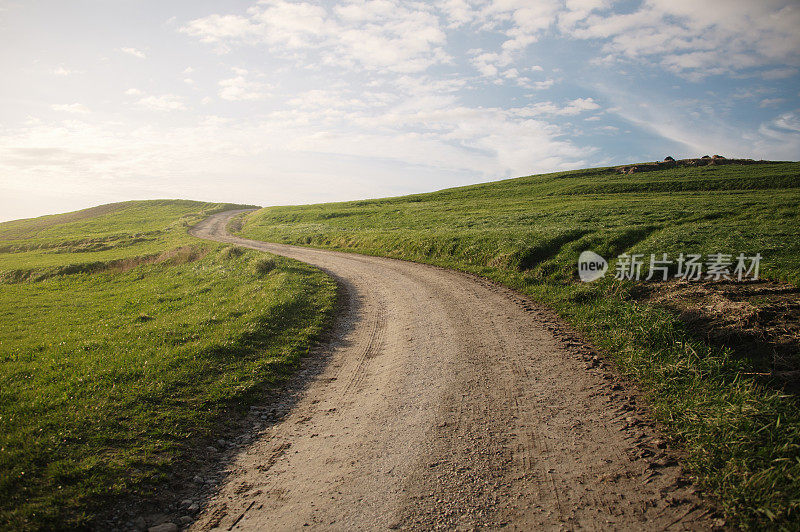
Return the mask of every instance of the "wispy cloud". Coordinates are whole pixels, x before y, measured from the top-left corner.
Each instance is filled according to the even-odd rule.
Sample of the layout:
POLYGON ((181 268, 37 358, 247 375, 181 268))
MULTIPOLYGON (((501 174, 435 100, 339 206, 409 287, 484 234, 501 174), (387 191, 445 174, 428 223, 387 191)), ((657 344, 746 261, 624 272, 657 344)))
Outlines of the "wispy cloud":
POLYGON ((53 75, 58 76, 66 77, 81 72, 75 70, 67 68, 60 64, 58 67, 52 70, 53 75))
POLYGON ((78 103, 73 103, 71 104, 55 104, 51 105, 51 109, 55 111, 76 114, 80 114, 89 113, 90 111, 85 105, 78 103))
POLYGON ((559 29, 572 38, 600 41, 608 58, 622 58, 633 61, 656 61, 669 70, 696 79, 708 76, 785 64, 800 65, 800 35, 796 30, 800 22, 800 8, 795 3, 781 0, 766 0, 758 2, 743 0, 709 0, 703 3, 702 13, 694 0, 647 0, 631 12, 617 13, 605 2, 580 2, 577 8, 570 8, 559 16, 559 29))
POLYGON ((759 105, 762 108, 772 107, 776 107, 786 101, 784 98, 766 98, 761 101, 759 105))
POLYGON ((398 72, 420 72, 433 65, 448 62, 449 56, 445 51, 446 35, 434 10, 421 4, 407 5, 388 1, 377 1, 339 5, 329 8, 304 2, 290 2, 283 0, 264 0, 248 10, 247 15, 212 15, 191 21, 180 30, 205 42, 220 45, 223 52, 242 44, 264 44, 274 52, 290 56, 298 53, 313 54, 321 64, 398 72))
POLYGON ((138 100, 138 104, 143 107, 158 111, 173 111, 186 110, 187 108, 181 97, 173 94, 164 94, 157 96, 148 96, 138 100))
POLYGON ((251 80, 247 78, 248 72, 246 69, 240 69, 238 68, 233 70, 237 75, 231 78, 224 79, 219 82, 220 89, 219 94, 220 98, 231 101, 238 101, 259 100, 268 96, 269 85, 261 82, 251 80))
POLYGON ((147 57, 145 53, 138 49, 131 47, 124 47, 119 49, 119 51, 132 56, 140 59, 144 59, 147 57))

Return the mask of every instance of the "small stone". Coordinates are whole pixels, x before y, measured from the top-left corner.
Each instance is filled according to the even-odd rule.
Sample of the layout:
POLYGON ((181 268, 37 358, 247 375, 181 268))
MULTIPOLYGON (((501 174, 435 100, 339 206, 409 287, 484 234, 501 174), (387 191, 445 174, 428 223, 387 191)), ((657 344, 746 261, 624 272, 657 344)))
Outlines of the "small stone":
POLYGON ((195 475, 193 478, 193 482, 198 483, 203 483, 203 481, 204 481, 202 477, 198 475, 195 475))
POLYGON ((186 515, 183 516, 179 518, 179 520, 180 523, 185 526, 186 525, 190 524, 193 520, 190 516, 186 515))
POLYGON ((140 516, 133 520, 133 526, 139 530, 146 530, 147 528, 147 524, 144 518, 140 516))
POLYGON ((207 449, 208 452, 212 453, 216 453, 218 452, 216 447, 208 445, 206 449, 207 449))
POLYGON ((192 503, 187 509, 188 512, 193 513, 197 512, 199 509, 199 505, 196 503, 192 503))
POLYGON ((169 522, 148 528, 148 532, 177 532, 178 528, 176 524, 169 522))
POLYGON ((220 447, 224 447, 227 446, 227 441, 223 439, 218 439, 217 442, 220 447))
POLYGON ((180 504, 181 507, 186 507, 190 506, 193 502, 191 499, 184 499, 180 504))

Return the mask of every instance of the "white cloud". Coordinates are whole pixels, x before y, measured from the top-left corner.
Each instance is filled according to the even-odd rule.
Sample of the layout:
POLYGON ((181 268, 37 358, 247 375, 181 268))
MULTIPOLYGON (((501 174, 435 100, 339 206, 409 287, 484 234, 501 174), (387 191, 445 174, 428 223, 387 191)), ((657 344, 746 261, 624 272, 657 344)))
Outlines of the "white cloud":
POLYGON ((743 128, 725 121, 712 109, 702 103, 683 102, 687 106, 681 107, 681 102, 657 97, 645 99, 641 96, 630 92, 615 92, 608 90, 605 97, 618 105, 605 110, 635 125, 666 139, 684 145, 684 156, 694 156, 705 153, 719 153, 735 157, 748 157, 760 159, 796 159, 800 149, 800 120, 795 113, 786 113, 775 119, 764 123, 757 128, 743 128))
POLYGON ((119 51, 138 58, 141 59, 146 59, 146 54, 142 51, 135 48, 129 47, 124 47, 119 49, 119 51))
POLYGON ((77 114, 89 113, 90 111, 85 105, 78 103, 74 103, 70 104, 57 104, 51 105, 51 109, 56 111, 77 114))
POLYGON ((374 109, 376 105, 380 105, 381 102, 374 100, 370 102, 365 101, 370 97, 368 93, 363 94, 361 99, 344 96, 334 91, 315 89, 300 94, 295 97, 288 100, 287 104, 303 109, 317 108, 336 109, 354 109, 371 107, 374 109))
POLYGON ((139 105, 153 110, 162 111, 167 111, 186 110, 187 108, 181 97, 171 94, 164 94, 159 96, 147 96, 137 101, 139 105))
POLYGON ((231 46, 246 44, 265 44, 274 52, 289 56, 293 53, 315 54, 317 63, 323 64, 396 72, 419 72, 435 64, 447 62, 450 58, 444 51, 446 36, 435 13, 423 4, 409 4, 386 0, 372 0, 359 3, 352 3, 330 9, 304 2, 290 2, 283 0, 265 0, 247 10, 247 15, 212 15, 191 21, 180 30, 203 41, 219 45, 222 51, 229 50, 231 46))
POLYGON ((568 2, 568 10, 559 16, 559 27, 563 33, 574 38, 602 41, 606 60, 624 59, 639 61, 657 61, 664 67, 676 73, 695 79, 714 74, 722 74, 777 65, 800 66, 800 33, 796 29, 800 24, 800 6, 790 0, 764 0, 757 2, 746 0, 705 0, 700 11, 695 0, 644 0, 638 8, 628 13, 621 14, 610 11, 608 5, 587 3, 579 6, 568 2))
POLYGON ((232 46, 262 44, 288 58, 296 54, 313 54, 305 59, 321 64, 395 72, 420 72, 432 66, 453 61, 445 49, 448 29, 462 28, 477 34, 489 32, 502 38, 496 49, 472 50, 470 61, 481 75, 496 81, 511 67, 522 71, 527 48, 547 34, 600 42, 600 50, 593 63, 612 63, 619 60, 656 62, 666 69, 692 79, 765 67, 764 78, 773 79, 794 75, 794 67, 800 66, 800 7, 792 0, 708 0, 699 14, 695 0, 643 0, 639 6, 622 14, 607 0, 448 0, 433 4, 401 2, 397 0, 362 0, 328 7, 304 1, 263 0, 242 14, 215 14, 190 21, 180 30, 229 52, 232 46))
POLYGON ((786 101, 784 98, 767 98, 760 101, 759 107, 763 108, 770 107, 775 107, 786 101))
POLYGON ((789 132, 800 133, 800 116, 795 112, 789 112, 781 115, 771 122, 768 127, 779 130, 783 130, 789 132))
MULTIPOLYGON (((211 191, 205 197, 220 199, 220 190, 213 188, 215 180, 234 174, 240 177, 231 185, 241 188, 241 201, 258 193, 270 203, 353 198, 428 189, 549 170, 584 166, 597 150, 570 142, 564 131, 541 116, 522 116, 514 110, 491 107, 469 106, 459 103, 458 94, 468 81, 405 75, 370 82, 368 88, 335 87, 305 91, 283 102, 278 111, 264 113, 255 118, 183 115, 187 125, 175 126, 173 121, 155 119, 139 122, 140 126, 119 122, 34 122, 22 128, 0 131, 0 175, 20 175, 19 183, 32 183, 45 189, 60 190, 59 177, 67 176, 70 190, 96 190, 113 182, 113 189, 140 197, 143 187, 158 187, 158 195, 171 194, 199 196, 205 186, 211 191)), ((146 96, 134 94, 142 106, 159 110, 183 109, 186 105, 176 95, 146 96)), ((572 109, 592 108, 592 100, 576 99, 553 107, 552 114, 572 115, 572 109)), ((245 79, 253 73, 238 71, 245 79)))
POLYGON ((535 82, 531 82, 527 87, 537 90, 545 90, 551 88, 555 84, 555 80, 551 79, 547 79, 547 80, 535 82))
POLYGON ((247 79, 247 70, 234 67, 233 71, 239 75, 231 78, 221 80, 219 83, 220 88, 219 95, 222 99, 231 101, 254 100, 262 99, 269 95, 266 91, 270 88, 266 84, 247 79))
POLYGON ((528 117, 547 115, 552 116, 575 116, 583 112, 599 109, 600 105, 595 102, 592 98, 580 98, 569 101, 563 106, 556 105, 552 102, 541 102, 520 108, 510 109, 513 113, 519 116, 528 117))
POLYGON ((68 69, 63 66, 59 66, 51 72, 57 76, 62 76, 64 77, 69 76, 73 74, 79 73, 80 72, 74 70, 68 69))
POLYGON ((762 124, 759 128, 758 132, 762 138, 756 140, 754 148, 758 153, 767 153, 766 158, 772 158, 786 160, 797 160, 800 149, 800 116, 795 112, 789 112, 781 115, 772 120, 762 124))
POLYGON ((135 88, 130 88, 125 91, 125 95, 132 96, 138 96, 143 94, 144 93, 140 90, 135 88))

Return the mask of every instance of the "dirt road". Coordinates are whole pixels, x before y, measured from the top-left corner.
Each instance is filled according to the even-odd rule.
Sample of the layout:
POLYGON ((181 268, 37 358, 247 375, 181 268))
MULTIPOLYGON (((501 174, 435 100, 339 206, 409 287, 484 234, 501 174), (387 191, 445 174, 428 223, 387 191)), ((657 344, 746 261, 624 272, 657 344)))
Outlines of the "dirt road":
POLYGON ((224 228, 232 212, 215 215, 194 228, 194 235, 279 254, 317 266, 337 279, 344 293, 343 309, 329 341, 320 348, 326 358, 325 366, 308 385, 291 411, 236 457, 227 480, 195 525, 195 529, 295 530, 305 526, 321 529, 464 528, 483 526, 517 529, 708 529, 710 520, 635 400, 552 314, 535 306, 517 294, 483 280, 457 272, 395 260, 258 242, 229 236, 224 228))

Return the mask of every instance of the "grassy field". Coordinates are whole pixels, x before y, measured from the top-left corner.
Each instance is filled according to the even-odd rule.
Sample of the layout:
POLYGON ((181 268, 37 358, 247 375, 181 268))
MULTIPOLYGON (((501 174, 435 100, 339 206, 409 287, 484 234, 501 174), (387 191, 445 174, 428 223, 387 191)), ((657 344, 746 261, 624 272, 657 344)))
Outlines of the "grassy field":
MULTIPOLYGON (((714 253, 762 255, 761 277, 787 284, 776 286, 796 324, 797 288, 800 284, 800 163, 779 163, 747 166, 736 165, 681 168, 627 175, 599 169, 540 175, 405 197, 316 205, 266 208, 246 216, 241 235, 256 239, 388 256, 460 269, 495 279, 551 306, 614 359, 618 367, 645 390, 654 415, 684 451, 687 467, 731 521, 742 527, 796 529, 800 524, 800 407, 796 394, 786 392, 785 383, 760 374, 777 369, 800 370, 795 344, 787 344, 795 352, 779 360, 767 349, 737 350, 736 338, 713 342, 674 311, 638 296, 643 283, 615 280, 612 275, 588 285, 577 280, 578 253, 590 249, 611 260, 624 252, 649 254, 714 253)), ((697 283, 705 290, 717 290, 716 285, 697 283)), ((732 313, 741 309, 730 300, 732 313)))
POLYGON ((197 240, 187 235, 185 228, 208 214, 237 206, 183 201, 144 201, 108 205, 74 213, 0 224, 0 529, 76 528, 88 525, 100 507, 132 493, 146 493, 164 479, 179 458, 230 415, 252 403, 256 392, 282 379, 307 350, 335 308, 335 286, 327 276, 298 262, 197 240))

